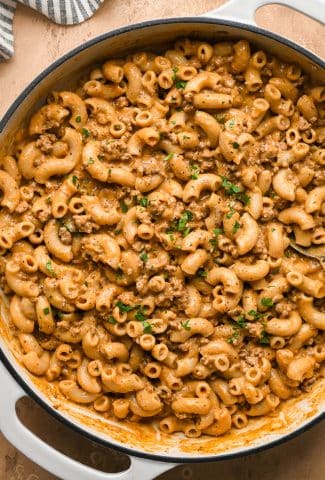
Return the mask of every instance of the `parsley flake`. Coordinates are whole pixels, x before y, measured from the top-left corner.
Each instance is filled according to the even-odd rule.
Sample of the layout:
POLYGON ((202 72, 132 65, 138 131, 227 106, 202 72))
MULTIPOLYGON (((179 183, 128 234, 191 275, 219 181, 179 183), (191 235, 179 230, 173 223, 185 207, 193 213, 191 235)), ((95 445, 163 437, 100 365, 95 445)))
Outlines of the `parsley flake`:
POLYGON ((236 234, 237 232, 241 227, 240 223, 237 221, 235 221, 235 222, 232 229, 233 234, 236 234))
POLYGON ((181 325, 186 331, 190 331, 191 329, 190 325, 189 324, 190 319, 189 321, 189 319, 187 320, 186 321, 181 323, 181 325))
POLYGON ((134 309, 135 307, 135 306, 124 304, 122 301, 118 300, 115 305, 116 306, 118 307, 120 312, 128 312, 134 309))
POLYGON ((88 165, 94 164, 94 159, 90 157, 87 162, 88 165))
POLYGON ((148 207, 149 203, 149 201, 147 197, 144 197, 140 198, 138 202, 139 204, 140 205, 145 208, 148 207))
POLYGON ((167 162, 171 159, 173 158, 174 154, 175 153, 169 153, 166 157, 165 156, 163 160, 167 162))
POLYGON ((191 164, 190 169, 191 167, 191 172, 192 172, 190 177, 193 181, 194 180, 198 179, 200 171, 198 166, 191 164))
POLYGON ((203 268, 202 267, 198 269, 197 274, 199 276, 203 278, 207 277, 207 271, 203 268))
POLYGON ((232 145, 234 149, 239 149, 240 146, 239 143, 235 142, 233 142, 232 145))
POLYGON ((47 307, 43 309, 43 313, 46 315, 48 315, 50 313, 50 309, 51 308, 47 307))
POLYGON ((144 310, 143 311, 143 306, 140 305, 137 310, 137 311, 134 316, 136 320, 140 321, 144 321, 146 320, 146 316, 144 310))
POLYGON ((57 276, 53 268, 51 261, 48 261, 45 266, 47 271, 48 271, 51 276, 56 277, 57 277, 57 276))
POLYGON ((108 320, 108 324, 109 323, 113 325, 114 325, 118 322, 117 321, 113 316, 109 316, 108 320))
POLYGON ((90 135, 90 133, 88 129, 84 128, 82 128, 82 135, 86 138, 88 138, 90 135))
POLYGON ((123 213, 127 213, 128 211, 128 207, 124 201, 125 200, 120 200, 119 205, 120 203, 120 207, 123 213))
POLYGON ((75 121, 78 123, 82 122, 81 121, 81 117, 79 114, 77 117, 76 115, 75 121))
POLYGON ((175 87, 178 89, 184 89, 186 87, 187 83, 187 82, 182 80, 178 80, 175 84, 175 87))
POLYGON ((272 298, 268 297, 263 297, 261 300, 261 305, 265 306, 266 307, 272 307, 274 304, 272 298))
POLYGON ((143 328, 143 332, 147 334, 153 333, 152 332, 152 327, 150 323, 146 320, 142 322, 143 328))
POLYGON ((145 264, 148 260, 148 255, 145 251, 143 252, 139 255, 139 257, 145 264))

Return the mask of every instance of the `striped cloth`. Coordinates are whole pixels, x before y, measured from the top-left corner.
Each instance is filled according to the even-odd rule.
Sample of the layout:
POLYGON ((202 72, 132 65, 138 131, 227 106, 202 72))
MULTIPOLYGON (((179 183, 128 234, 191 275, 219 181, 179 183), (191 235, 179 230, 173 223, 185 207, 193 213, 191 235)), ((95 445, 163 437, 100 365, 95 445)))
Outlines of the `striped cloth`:
POLYGON ((13 27, 13 19, 17 3, 21 3, 34 9, 45 15, 54 22, 60 24, 69 25, 83 22, 94 14, 104 0, 0 0, 0 61, 4 59, 9 59, 13 54, 14 50, 13 27))

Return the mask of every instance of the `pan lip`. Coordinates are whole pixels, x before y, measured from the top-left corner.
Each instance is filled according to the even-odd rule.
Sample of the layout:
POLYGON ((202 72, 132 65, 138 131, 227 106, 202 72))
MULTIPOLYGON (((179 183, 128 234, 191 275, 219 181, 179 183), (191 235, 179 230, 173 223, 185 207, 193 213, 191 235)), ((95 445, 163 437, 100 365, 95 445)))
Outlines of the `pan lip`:
POLYGON ((316 64, 321 68, 325 69, 325 61, 314 53, 291 40, 287 39, 280 35, 260 27, 231 20, 227 20, 209 17, 171 17, 163 19, 157 19, 141 22, 118 28, 108 32, 99 35, 78 46, 67 52, 52 63, 38 74, 23 90, 9 107, 3 116, 0 120, 0 134, 2 133, 6 125, 19 106, 40 82, 50 74, 58 67, 78 54, 97 44, 116 36, 136 30, 140 30, 145 28, 158 26, 163 24, 186 23, 195 23, 216 24, 218 25, 238 28, 256 33, 269 38, 297 51, 316 64))
MULTIPOLYGON (((97 444, 119 451, 130 456, 176 464, 189 463, 200 463, 213 462, 247 456, 269 449, 292 439, 304 432, 325 418, 325 412, 321 412, 312 419, 301 426, 275 440, 269 441, 265 444, 230 453, 212 454, 200 457, 187 457, 152 454, 118 444, 112 443, 108 440, 104 439, 76 424, 57 411, 53 407, 31 388, 15 368, 13 363, 7 357, 0 346, 0 359, 7 370, 25 392, 29 396, 59 422, 97 444)), ((267 37, 297 51, 321 68, 325 68, 325 62, 317 55, 292 41, 277 34, 256 26, 249 25, 235 21, 208 17, 174 17, 165 19, 157 19, 138 23, 116 29, 102 34, 69 51, 48 66, 27 85, 8 109, 0 121, 0 135, 9 121, 21 104, 38 85, 43 80, 58 67, 82 52, 93 46, 116 36, 136 30, 158 26, 162 24, 193 23, 202 24, 216 24, 221 26, 238 28, 267 37)))
POLYGON ((185 464, 214 462, 244 457, 258 453, 280 445, 297 437, 325 419, 325 411, 322 411, 309 421, 306 422, 301 426, 275 440, 269 441, 261 445, 251 447, 231 453, 212 454, 198 457, 188 457, 165 455, 141 451, 138 449, 124 446, 113 440, 111 441, 100 437, 82 427, 82 424, 78 425, 51 406, 49 401, 45 401, 41 396, 34 391, 17 371, 0 346, 0 360, 3 364, 9 373, 29 397, 31 398, 49 414, 62 424, 96 444, 118 451, 130 457, 134 457, 174 464, 185 464))

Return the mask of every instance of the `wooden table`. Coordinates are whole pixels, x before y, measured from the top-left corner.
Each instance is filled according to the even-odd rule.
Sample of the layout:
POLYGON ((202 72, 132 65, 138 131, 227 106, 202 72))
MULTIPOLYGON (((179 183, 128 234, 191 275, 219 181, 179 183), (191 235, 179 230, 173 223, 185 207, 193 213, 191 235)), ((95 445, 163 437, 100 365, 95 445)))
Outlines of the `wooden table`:
MULTIPOLYGON (((22 89, 44 68, 67 51, 99 34, 127 24, 155 18, 201 14, 224 2, 219 0, 106 0, 102 8, 86 23, 76 26, 65 28, 51 23, 44 17, 22 6, 18 7, 14 25, 15 35, 15 55, 13 59, 0 65, 0 115, 1 117, 22 89)), ((160 477, 166 480, 207 480, 217 478, 224 480, 274 480, 320 480, 325 477, 325 427, 323 423, 295 439, 283 445, 259 454, 241 459, 200 466, 181 466, 160 477)), ((49 442, 63 449, 66 453, 95 467, 101 467, 109 471, 116 471, 126 466, 127 459, 123 456, 80 439, 57 423, 30 401, 24 398, 19 407, 22 417, 37 433, 49 442)), ((256 17, 259 25, 286 36, 324 57, 325 53, 324 30, 320 24, 284 7, 276 6, 267 6, 258 11, 256 17)), ((9 444, 0 433, 0 480, 51 480, 55 478, 30 461, 9 444)))

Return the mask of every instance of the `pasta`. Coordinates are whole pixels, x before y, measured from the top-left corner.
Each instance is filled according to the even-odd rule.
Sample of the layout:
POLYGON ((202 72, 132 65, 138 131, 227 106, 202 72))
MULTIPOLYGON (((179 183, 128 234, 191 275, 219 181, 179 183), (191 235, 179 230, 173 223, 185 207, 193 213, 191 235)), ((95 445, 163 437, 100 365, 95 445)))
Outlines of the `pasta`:
POLYGON ((255 417, 271 414, 282 402, 305 391, 321 376, 324 353, 325 317, 325 274, 320 263, 291 251, 290 238, 303 247, 325 248, 324 120, 324 87, 313 85, 300 69, 277 60, 243 40, 213 44, 186 39, 177 41, 163 56, 141 51, 124 59, 111 59, 96 67, 75 92, 56 92, 31 118, 0 162, 0 220, 1 288, 8 297, 11 334, 20 343, 22 364, 32 375, 43 377, 57 389, 57 395, 96 411, 100 415, 126 421, 157 420, 163 433, 183 432, 188 437, 223 435, 232 428, 242 429, 255 417))

